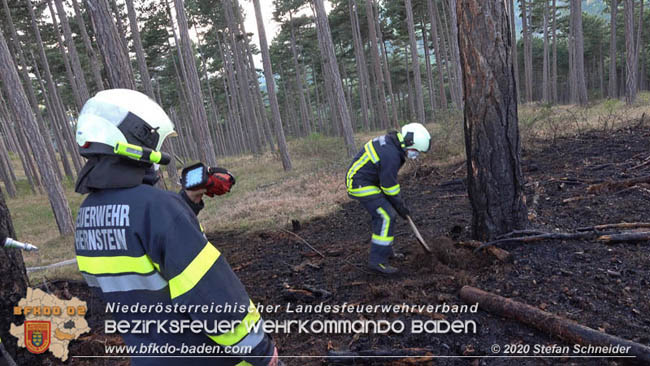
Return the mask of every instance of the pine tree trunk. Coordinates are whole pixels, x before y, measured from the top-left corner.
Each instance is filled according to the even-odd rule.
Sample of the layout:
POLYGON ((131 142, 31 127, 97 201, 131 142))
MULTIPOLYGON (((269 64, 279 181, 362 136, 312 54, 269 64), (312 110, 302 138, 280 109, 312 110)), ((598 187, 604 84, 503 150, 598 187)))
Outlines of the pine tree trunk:
MULTIPOLYGON (((12 309, 25 296, 29 282, 20 250, 0 248, 0 327, 3 331, 0 335, 3 344, 12 358, 22 365, 29 364, 37 364, 40 360, 34 355, 29 353, 23 348, 18 348, 16 338, 9 335, 10 324, 20 324, 22 321, 21 317, 14 315, 12 309), (25 355, 29 359, 24 359, 25 355)), ((6 205, 4 195, 0 188, 0 241, 8 237, 17 238, 13 225, 10 213, 6 205)))
POLYGON ((90 40, 82 14, 77 0, 72 0, 72 4, 75 12, 75 16, 77 23, 79 29, 85 46, 93 76, 94 80, 96 86, 99 91, 104 90, 103 81, 101 75, 100 64, 93 46, 90 40))
POLYGON ((41 76, 40 71, 35 60, 33 60, 33 70, 39 83, 46 105, 47 111, 50 118, 50 126, 54 133, 55 139, 66 176, 73 178, 73 173, 67 158, 67 154, 66 151, 72 154, 76 154, 76 149, 70 149, 70 146, 66 146, 67 142, 62 138, 60 128, 58 124, 58 117, 53 106, 53 102, 49 95, 43 82, 43 78, 41 76))
MULTIPOLYGON (((45 141, 45 146, 50 156, 56 161, 56 156, 49 131, 46 127, 39 108, 40 103, 37 101, 31 79, 28 74, 27 59, 19 42, 19 40, 6 0, 3 0, 3 5, 12 37, 13 45, 17 52, 16 59, 21 66, 20 70, 30 103, 38 124, 38 126, 44 135, 45 141)), ((61 179, 62 175, 59 167, 57 163, 53 168, 58 178, 61 179)), ((42 43, 38 46, 42 47, 42 43)))
POLYGON ((577 83, 578 101, 582 106, 588 103, 587 88, 585 79, 584 56, 584 42, 582 22, 582 9, 581 0, 571 0, 573 6, 574 14, 573 12, 574 20, 573 24, 575 31, 575 53, 574 60, 577 83))
POLYGON ((573 0, 569 0, 570 9, 569 20, 568 50, 568 54, 569 72, 568 81, 569 101, 572 105, 578 103, 577 78, 575 59, 575 36, 574 17, 573 15, 575 11, 574 8, 574 4, 573 0))
POLYGON ((526 0, 521 0, 522 21, 524 48, 524 59, 525 93, 525 102, 533 102, 533 75, 531 34, 529 21, 528 6, 526 0))
POLYGON ((427 82, 430 106, 433 110, 437 110, 437 103, 435 95, 435 90, 432 70, 430 56, 429 41, 427 35, 427 31, 426 26, 423 21, 420 26, 421 26, 421 30, 423 39, 424 50, 425 56, 425 63, 427 78, 427 82))
POLYGON ((616 32, 617 20, 616 22, 619 0, 610 0, 610 39, 609 62, 608 92, 608 98, 618 98, 617 75, 617 36, 616 32))
MULTIPOLYGON (((392 115, 392 124, 391 126, 395 128, 399 127, 399 124, 397 116, 397 111, 396 106, 394 101, 395 97, 393 90, 392 83, 392 79, 390 71, 390 65, 388 61, 388 57, 386 45, 384 41, 379 36, 382 51, 382 55, 384 67, 383 66, 384 74, 384 78, 386 82, 388 95, 390 96, 390 104, 392 115)), ((377 23, 377 29, 380 29, 378 20, 377 23)))
POLYGON ((260 0, 253 0, 255 11, 259 39, 263 62, 265 78, 272 115, 275 133, 284 170, 288 171, 292 169, 292 165, 287 146, 280 113, 279 106, 275 89, 275 82, 268 45, 266 37, 260 4, 260 0))
POLYGON ((413 12, 411 0, 404 0, 409 38, 411 55, 412 60, 411 64, 414 76, 415 102, 417 121, 422 124, 426 123, 424 107, 424 102, 422 90, 421 70, 420 69, 419 55, 415 31, 413 16, 413 12))
POLYGON ((323 0, 313 0, 313 5, 315 9, 318 37, 321 54, 326 67, 328 69, 334 97, 336 98, 336 108, 335 112, 341 122, 342 131, 345 144, 350 157, 354 156, 357 152, 354 140, 354 134, 351 123, 351 120, 345 98, 337 61, 332 40, 332 37, 326 11, 324 7, 323 0))
POLYGON ((17 193, 16 188, 14 181, 15 175, 12 179, 13 169, 11 165, 10 156, 7 149, 4 139, 0 138, 0 174, 3 181, 7 190, 9 197, 15 198, 17 193))
POLYGON ((85 0, 90 14, 95 31, 98 46, 104 61, 104 68, 107 74, 110 88, 123 88, 136 90, 136 86, 129 58, 121 39, 110 11, 107 0, 85 0))
POLYGON ((441 24, 444 27, 443 32, 446 38, 446 55, 445 53, 448 75, 448 82, 452 101, 456 106, 456 108, 461 109, 462 92, 459 88, 459 84, 457 81, 461 76, 457 73, 458 71, 455 66, 455 62, 453 58, 453 47, 454 41, 452 38, 450 30, 451 28, 450 22, 447 20, 449 12, 446 8, 445 1, 443 1, 443 14, 448 15, 443 18, 441 24))
POLYGON ((236 73, 236 80, 239 85, 238 91, 242 104, 241 109, 244 121, 247 125, 247 131, 251 137, 250 145, 254 154, 259 153, 261 145, 260 138, 258 134, 258 122, 255 117, 250 90, 248 83, 248 76, 246 72, 244 63, 239 45, 239 40, 244 38, 241 33, 237 24, 231 0, 225 0, 223 3, 228 24, 229 34, 229 41, 233 59, 233 63, 236 73))
POLYGON ((197 69, 188 30, 187 18, 185 13, 183 0, 174 0, 180 37, 180 46, 183 54, 184 62, 179 66, 186 70, 187 77, 186 82, 189 87, 189 91, 188 100, 190 104, 190 108, 194 110, 198 119, 193 122, 198 136, 197 144, 201 160, 210 166, 216 166, 216 160, 214 146, 210 137, 208 126, 207 112, 206 112, 197 69))
POLYGON ((373 5, 373 0, 365 0, 365 4, 367 19, 370 48, 371 60, 373 67, 373 75, 375 83, 374 89, 376 90, 377 96, 376 104, 374 107, 374 115, 382 127, 386 127, 389 125, 388 116, 388 110, 384 85, 384 77, 381 66, 381 62, 379 54, 379 45, 377 37, 373 5))
MULTIPOLYGON (((252 97, 251 102, 256 112, 256 118, 257 122, 255 126, 257 130, 257 135, 259 139, 259 148, 260 152, 264 151, 263 135, 269 145, 271 150, 274 150, 273 142, 270 130, 266 110, 262 98, 261 91, 258 80, 258 76, 253 58, 252 50, 248 41, 244 41, 242 48, 242 57, 244 68, 248 71, 247 75, 251 78, 248 82, 250 93, 252 97), (247 58, 248 64, 245 63, 247 58)), ((248 34, 245 27, 245 22, 238 0, 234 0, 236 6, 234 8, 237 20, 240 27, 241 34, 246 35, 248 34)), ((310 110, 307 104, 307 115, 310 116, 310 110)))
POLYGON ((639 16, 637 32, 636 37, 635 52, 634 63, 634 67, 636 75, 637 83, 637 91, 635 91, 635 95, 638 92, 640 79, 639 70, 639 58, 641 49, 642 33, 643 28, 644 16, 644 8, 645 0, 641 0, 640 3, 639 16))
POLYGON ((128 46, 128 42, 126 36, 126 29, 123 23, 123 17, 121 12, 117 4, 116 0, 108 0, 110 4, 111 9, 114 15, 115 24, 117 29, 121 44, 125 53, 128 55, 129 51, 128 46))
POLYGON ((80 110, 83 105, 81 94, 77 83, 75 80, 75 76, 73 71, 68 53, 66 51, 64 42, 62 34, 59 28, 58 21, 52 5, 51 1, 47 0, 47 4, 50 14, 50 16, 53 22, 53 27, 55 32, 59 50, 63 61, 69 86, 71 88, 77 109, 80 110))
POLYGON ((353 41, 358 79, 358 89, 364 129, 369 132, 370 128, 370 124, 368 112, 370 101, 368 94, 369 79, 363 44, 361 37, 356 0, 348 0, 349 10, 351 22, 353 41))
POLYGON ((45 141, 38 127, 36 120, 27 100, 13 61, 10 56, 9 50, 4 37, 0 31, 0 75, 3 81, 3 87, 13 113, 22 123, 24 128, 34 143, 34 155, 38 162, 38 167, 41 175, 46 183, 45 185, 58 227, 61 234, 68 234, 74 232, 74 226, 68 203, 61 184, 53 168, 55 161, 45 147, 45 141))
POLYGON ((427 4, 428 12, 431 24, 431 36, 434 48, 434 56, 435 58, 439 81, 438 83, 440 100, 440 105, 442 109, 447 109, 447 101, 444 83, 443 66, 438 34, 438 25, 439 23, 437 14, 438 14, 437 6, 433 5, 433 0, 427 0, 427 4))
POLYGON ((142 84, 146 94, 151 98, 155 99, 154 93, 145 57, 137 21, 137 15, 133 4, 133 0, 126 0, 130 29, 137 60, 142 84))
POLYGON ((0 124, 2 124, 3 131, 15 147, 15 151, 20 158, 24 173, 28 181, 32 193, 36 194, 36 183, 33 179, 29 164, 30 162, 24 152, 25 147, 20 143, 16 134, 16 128, 12 128, 9 124, 8 110, 5 105, 1 91, 0 94, 0 124))
POLYGON ((514 72, 511 54, 511 33, 504 0, 458 0, 459 27, 464 30, 458 34, 463 73, 465 101, 464 122, 468 177, 468 192, 473 211, 472 228, 474 238, 482 241, 492 239, 498 235, 525 227, 527 220, 523 191, 524 180, 520 166, 520 140, 519 136, 514 72))
MULTIPOLYGON (((553 9, 552 32, 553 51, 552 70, 551 84, 552 92, 552 101, 554 104, 558 103, 558 87, 557 83, 558 77, 558 70, 557 66, 558 62, 557 37, 557 11, 556 0, 552 0, 553 2, 552 9, 553 9)), ((516 45, 512 48, 516 49, 516 45)))
POLYGON ((455 70, 456 86, 458 97, 456 104, 459 109, 463 109, 464 103, 462 97, 463 93, 462 74, 459 52, 458 35, 458 28, 457 4, 458 0, 448 0, 449 4, 451 35, 450 44, 454 70, 455 70))
POLYGON ((634 58, 635 58, 635 46, 634 23, 634 0, 623 0, 624 2, 625 37, 626 51, 626 77, 625 100, 628 105, 632 104, 635 100, 636 94, 636 74, 634 58))
POLYGON ((72 33, 65 10, 63 6, 62 0, 54 0, 56 7, 59 19, 63 29, 67 50, 69 54, 69 57, 74 75, 74 81, 77 85, 77 88, 79 92, 82 104, 86 102, 90 97, 83 69, 82 69, 81 64, 74 40, 72 37, 72 33))
POLYGON ((514 0, 509 0, 509 5, 508 10, 509 16, 512 41, 512 54, 516 85, 516 90, 517 100, 521 99, 520 85, 521 85, 520 81, 519 70, 518 58, 517 35, 515 23, 516 15, 514 5, 514 0))
POLYGON ((548 25, 548 19, 549 15, 548 8, 548 0, 544 0, 544 15, 543 26, 544 28, 543 33, 544 37, 543 54, 543 72, 542 95, 542 99, 544 103, 550 103, 551 99, 549 91, 549 81, 550 77, 549 66, 549 48, 548 25))
POLYGON ((311 122, 310 117, 308 114, 304 93, 304 83, 303 76, 304 74, 301 69, 298 59, 298 53, 296 47, 295 31, 293 21, 292 13, 289 11, 290 19, 291 48, 295 74, 295 90, 297 91, 298 95, 301 119, 303 123, 303 135, 311 135, 311 122))

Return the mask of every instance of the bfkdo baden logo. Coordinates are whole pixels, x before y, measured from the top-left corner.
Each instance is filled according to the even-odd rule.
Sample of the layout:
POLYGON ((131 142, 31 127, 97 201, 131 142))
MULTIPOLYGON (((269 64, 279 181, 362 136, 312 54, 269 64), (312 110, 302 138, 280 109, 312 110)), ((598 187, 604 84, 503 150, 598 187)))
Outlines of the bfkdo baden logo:
POLYGON ((48 351, 58 358, 65 362, 68 358, 68 346, 71 341, 77 339, 83 334, 90 331, 85 315, 87 311, 86 302, 74 297, 69 300, 60 299, 53 294, 45 292, 39 289, 28 288, 25 298, 20 300, 13 310, 14 316, 19 317, 24 316, 24 324, 10 324, 10 334, 17 338, 18 347, 24 347, 30 352, 36 354, 42 354, 48 351))
POLYGON ((25 342, 25 346, 28 351, 32 353, 39 354, 46 351, 50 345, 51 337, 51 321, 25 321, 24 326, 25 342))

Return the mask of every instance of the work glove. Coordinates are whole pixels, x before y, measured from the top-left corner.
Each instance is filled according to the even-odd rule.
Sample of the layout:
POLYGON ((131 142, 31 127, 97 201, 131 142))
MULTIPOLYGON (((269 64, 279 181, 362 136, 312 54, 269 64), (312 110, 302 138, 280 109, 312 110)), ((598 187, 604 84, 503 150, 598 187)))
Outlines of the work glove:
POLYGON ((225 169, 216 167, 212 167, 208 169, 209 176, 207 184, 205 186, 206 191, 205 194, 210 197, 214 197, 216 195, 222 195, 230 191, 231 187, 234 185, 236 181, 234 177, 230 172, 225 169))
POLYGON ((398 214, 404 219, 405 219, 410 215, 410 211, 403 201, 401 201, 396 205, 394 206, 398 214))

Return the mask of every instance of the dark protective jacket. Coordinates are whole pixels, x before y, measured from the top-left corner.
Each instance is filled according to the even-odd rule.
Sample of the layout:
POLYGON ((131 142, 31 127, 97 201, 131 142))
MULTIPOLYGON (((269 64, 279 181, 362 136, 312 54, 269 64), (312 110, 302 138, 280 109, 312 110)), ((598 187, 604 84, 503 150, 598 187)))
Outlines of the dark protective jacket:
POLYGON ((394 206, 398 207, 403 205, 400 193, 400 186, 397 179, 399 169, 403 166, 406 158, 403 138, 399 132, 393 132, 377 137, 368 142, 364 146, 354 158, 348 170, 346 177, 346 185, 348 193, 351 197, 360 200, 370 200, 375 199, 380 195, 385 195, 394 206))
MULTIPOLYGON (((75 247, 79 269, 89 286, 98 289, 107 304, 107 319, 130 321, 131 330, 122 335, 127 346, 134 346, 129 352, 133 357, 131 361, 133 366, 148 365, 267 365, 273 353, 274 343, 261 329, 251 328, 262 320, 242 284, 218 249, 207 240, 200 227, 196 214, 202 207, 188 200, 186 195, 161 190, 147 184, 139 184, 131 187, 98 189, 93 187, 81 206, 76 221, 75 247), (212 349, 196 351, 199 356, 229 356, 213 358, 149 358, 144 356, 180 355, 191 356, 193 350, 202 345, 212 349), (200 321, 204 331, 195 333, 188 329, 178 334, 183 321, 200 321), (242 321, 233 328, 217 328, 215 321, 242 321), (139 321, 161 320, 145 329, 132 329, 139 321), (224 352, 226 346, 236 346, 247 353, 224 352), (135 313, 129 308, 136 304, 140 309, 135 313), (128 311, 121 311, 126 304, 128 311)), ((103 171, 99 166, 89 170, 97 172, 103 171)))

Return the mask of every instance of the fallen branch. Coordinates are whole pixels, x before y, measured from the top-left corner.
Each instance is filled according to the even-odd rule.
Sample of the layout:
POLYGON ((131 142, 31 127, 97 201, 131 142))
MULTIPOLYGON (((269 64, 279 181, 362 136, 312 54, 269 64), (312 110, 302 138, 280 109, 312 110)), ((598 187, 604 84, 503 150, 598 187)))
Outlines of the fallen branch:
MULTIPOLYGON (((488 247, 486 250, 487 252, 503 262, 509 262, 512 258, 511 254, 507 251, 500 248, 494 247, 488 247)), ((476 241, 472 240, 470 241, 458 242, 457 245, 476 249, 480 247, 483 243, 476 241)))
POLYGON ((646 222, 636 222, 628 223, 622 222, 624 223, 609 224, 605 224, 583 227, 577 228, 577 231, 599 231, 609 229, 621 229, 644 228, 650 228, 650 223, 646 222))
POLYGON ((479 303, 480 308, 504 317, 516 320, 522 323, 533 327, 543 332, 551 334, 569 343, 597 346, 614 346, 629 347, 628 352, 617 354, 621 356, 634 356, 636 361, 643 364, 650 364, 650 347, 601 332, 579 324, 573 321, 539 309, 535 307, 503 297, 469 286, 464 286, 460 292, 461 299, 469 304, 479 303))
POLYGON ((515 230, 508 233, 497 236, 496 239, 502 239, 517 236, 517 237, 522 236, 537 235, 546 233, 546 232, 538 230, 533 229, 530 229, 526 230, 515 230))
POLYGON ((591 185, 587 188, 587 193, 603 193, 617 191, 642 183, 650 183, 650 176, 644 176, 640 177, 631 178, 617 181, 611 181, 599 184, 591 185))
POLYGON ((639 241, 650 240, 650 232, 625 232, 623 233, 619 233, 613 234, 603 235, 597 238, 598 241, 609 243, 622 242, 639 241))
POLYGON ((306 245, 312 250, 318 254, 323 258, 326 258, 326 256, 316 249, 309 243, 304 239, 298 235, 290 231, 285 229, 281 229, 281 231, 293 235, 306 245))
POLYGON ((558 232, 554 233, 542 233, 530 236, 514 237, 505 238, 492 241, 483 244, 474 250, 475 253, 483 249, 500 244, 509 243, 526 243, 547 240, 576 240, 594 238, 597 234, 593 232, 587 232, 569 233, 558 232))
POLYGON ((368 361, 392 361, 399 364, 414 364, 426 362, 431 362, 434 358, 433 350, 421 348, 407 348, 405 349, 372 350, 350 351, 328 351, 326 362, 338 364, 358 364, 359 360, 369 359, 368 361), (410 362, 405 363, 407 360, 410 362))

